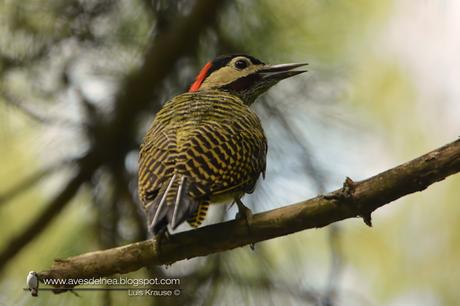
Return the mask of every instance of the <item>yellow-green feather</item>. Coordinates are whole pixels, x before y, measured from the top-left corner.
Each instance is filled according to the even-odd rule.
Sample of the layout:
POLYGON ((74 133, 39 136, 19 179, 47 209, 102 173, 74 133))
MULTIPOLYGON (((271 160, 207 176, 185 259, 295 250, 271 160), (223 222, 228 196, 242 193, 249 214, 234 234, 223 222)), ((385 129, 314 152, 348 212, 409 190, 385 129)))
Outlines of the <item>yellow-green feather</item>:
POLYGON ((185 175, 190 185, 186 194, 199 204, 225 197, 239 196, 253 191, 256 181, 265 170, 267 146, 265 137, 258 117, 241 99, 224 91, 212 90, 181 94, 168 101, 158 113, 145 137, 140 153, 139 172, 139 195, 145 206, 149 204, 157 195, 161 187, 168 183, 172 176, 176 174, 177 179, 172 185, 166 197, 166 204, 172 206, 175 202, 179 178, 185 175))

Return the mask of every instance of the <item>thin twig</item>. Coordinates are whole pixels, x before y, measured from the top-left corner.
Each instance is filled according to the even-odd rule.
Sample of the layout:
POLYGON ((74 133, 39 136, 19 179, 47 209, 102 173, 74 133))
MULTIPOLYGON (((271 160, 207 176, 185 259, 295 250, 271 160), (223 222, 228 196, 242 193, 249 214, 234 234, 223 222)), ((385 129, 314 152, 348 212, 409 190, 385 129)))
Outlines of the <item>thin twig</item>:
POLYGON ((90 178, 99 165, 97 160, 92 155, 88 155, 81 160, 79 169, 77 170, 75 175, 66 183, 61 191, 57 193, 55 197, 50 201, 46 207, 38 216, 35 220, 19 233, 15 235, 5 244, 6 246, 0 253, 0 271, 4 268, 10 259, 11 259, 26 245, 41 233, 64 208, 76 194, 82 184, 90 178))
POLYGON ((66 160, 64 161, 55 163, 49 166, 39 170, 35 173, 28 176, 7 190, 0 194, 0 205, 4 204, 11 200, 22 193, 23 193, 34 186, 38 183, 46 178, 51 175, 63 169, 67 166, 71 164, 74 160, 66 160))
POLYGON ((65 119, 58 117, 52 116, 48 114, 47 115, 43 114, 38 111, 33 109, 28 105, 36 105, 39 103, 27 102, 29 103, 20 102, 19 98, 15 97, 11 94, 4 90, 0 91, 0 96, 3 96, 6 105, 13 107, 34 121, 41 124, 46 125, 51 125, 60 126, 66 128, 80 129, 83 125, 79 123, 70 119, 65 119))

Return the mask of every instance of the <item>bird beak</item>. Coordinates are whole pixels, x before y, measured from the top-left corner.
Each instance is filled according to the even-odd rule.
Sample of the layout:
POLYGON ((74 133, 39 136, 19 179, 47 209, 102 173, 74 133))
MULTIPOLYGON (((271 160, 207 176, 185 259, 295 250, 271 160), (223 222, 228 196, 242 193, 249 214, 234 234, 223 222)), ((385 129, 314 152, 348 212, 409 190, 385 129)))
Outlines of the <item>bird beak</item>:
POLYGON ((258 71, 257 70, 257 74, 261 76, 264 79, 279 81, 283 79, 297 75, 305 72, 308 70, 292 70, 294 69, 308 65, 307 63, 287 63, 289 64, 267 65, 258 71))

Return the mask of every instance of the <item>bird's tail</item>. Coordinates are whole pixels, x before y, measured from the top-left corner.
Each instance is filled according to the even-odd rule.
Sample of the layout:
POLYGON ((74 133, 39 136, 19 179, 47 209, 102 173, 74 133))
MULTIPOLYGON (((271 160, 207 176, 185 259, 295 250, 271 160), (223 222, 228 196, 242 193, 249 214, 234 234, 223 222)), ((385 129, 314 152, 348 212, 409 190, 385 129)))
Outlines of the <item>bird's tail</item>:
POLYGON ((174 174, 168 182, 162 186, 159 192, 153 200, 152 202, 146 205, 149 229, 155 236, 168 226, 169 223, 173 229, 192 216, 194 212, 198 209, 199 203, 198 201, 190 197, 189 192, 191 182, 186 178, 188 177, 174 174))

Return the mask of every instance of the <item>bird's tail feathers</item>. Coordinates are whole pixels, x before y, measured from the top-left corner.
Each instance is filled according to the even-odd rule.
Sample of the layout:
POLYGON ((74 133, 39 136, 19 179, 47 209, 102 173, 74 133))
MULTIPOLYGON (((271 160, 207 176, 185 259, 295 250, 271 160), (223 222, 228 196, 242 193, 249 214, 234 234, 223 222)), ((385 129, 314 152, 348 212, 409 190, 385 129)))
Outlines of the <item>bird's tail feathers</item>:
POLYGON ((169 223, 173 229, 174 229, 190 217, 198 208, 199 202, 189 196, 188 192, 190 188, 190 183, 186 176, 181 176, 177 174, 174 174, 167 184, 164 185, 151 203, 147 204, 147 215, 149 223, 149 229, 155 236, 168 226, 169 223))

